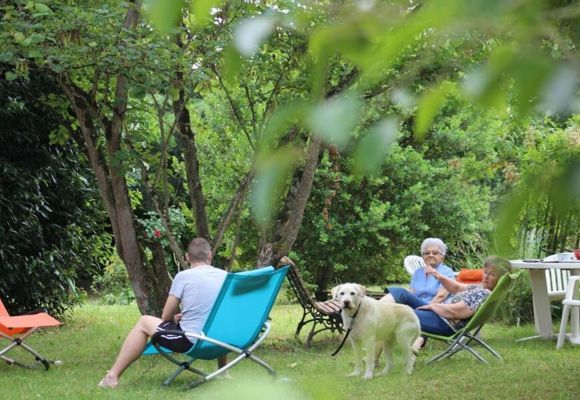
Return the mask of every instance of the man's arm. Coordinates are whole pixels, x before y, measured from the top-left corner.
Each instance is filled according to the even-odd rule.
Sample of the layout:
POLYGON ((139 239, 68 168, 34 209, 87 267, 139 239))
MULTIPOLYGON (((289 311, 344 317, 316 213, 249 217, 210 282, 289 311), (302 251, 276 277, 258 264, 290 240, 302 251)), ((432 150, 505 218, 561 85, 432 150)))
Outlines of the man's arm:
POLYGON ((167 299, 163 309, 162 316, 162 321, 174 321, 175 315, 179 313, 180 309, 180 299, 175 296, 170 294, 167 299))

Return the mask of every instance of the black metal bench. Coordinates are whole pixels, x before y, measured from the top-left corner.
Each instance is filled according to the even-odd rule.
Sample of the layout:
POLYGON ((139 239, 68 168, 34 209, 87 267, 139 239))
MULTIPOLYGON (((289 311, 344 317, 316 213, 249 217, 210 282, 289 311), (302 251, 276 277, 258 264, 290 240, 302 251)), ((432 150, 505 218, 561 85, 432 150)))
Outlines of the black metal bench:
POLYGON ((296 297, 303 310, 303 315, 296 328, 295 336, 298 336, 304 326, 311 324, 309 332, 306 339, 306 347, 310 347, 314 336, 319 333, 328 330, 334 332, 343 333, 341 311, 338 301, 333 299, 325 301, 317 301, 306 285, 296 265, 289 258, 285 257, 281 261, 281 263, 291 265, 286 276, 296 297))
MULTIPOLYGON (((336 332, 341 333, 344 331, 342 326, 341 309, 338 301, 334 299, 330 299, 325 301, 317 301, 304 281, 297 266, 287 257, 283 257, 280 261, 279 265, 291 265, 286 276, 295 295, 303 311, 303 315, 296 328, 295 336, 299 336, 302 329, 306 325, 311 324, 309 332, 306 339, 306 348, 310 347, 314 336, 319 333, 328 330, 333 333, 336 332)), ((368 291, 366 295, 378 299, 384 296, 383 292, 368 291)), ((330 292, 328 294, 330 298, 330 292)))

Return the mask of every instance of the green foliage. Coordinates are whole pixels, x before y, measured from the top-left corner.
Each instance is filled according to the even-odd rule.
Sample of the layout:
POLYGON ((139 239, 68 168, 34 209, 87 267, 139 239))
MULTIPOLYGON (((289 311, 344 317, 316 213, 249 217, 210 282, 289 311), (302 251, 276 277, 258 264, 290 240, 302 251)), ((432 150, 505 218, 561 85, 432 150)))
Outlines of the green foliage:
POLYGON ((398 134, 398 125, 395 119, 391 118, 376 122, 371 128, 368 134, 360 142, 355 151, 354 158, 354 174, 361 176, 367 176, 377 172, 381 165, 385 154, 389 152, 391 147, 396 141, 398 134))
POLYGON ((476 181, 466 181, 460 165, 448 163, 441 159, 430 160, 428 146, 422 152, 412 148, 394 145, 386 159, 381 174, 372 178, 354 179, 350 177, 348 164, 342 162, 338 173, 328 161, 320 168, 305 216, 304 223, 294 250, 299 256, 302 265, 313 273, 317 284, 323 289, 338 282, 351 280, 368 283, 406 282, 408 278, 402 267, 402 259, 409 254, 416 254, 422 239, 430 236, 441 237, 450 246, 451 256, 455 255, 457 260, 465 259, 473 251, 480 255, 485 243, 480 241, 481 235, 491 229, 488 219, 490 197, 489 190, 478 186, 476 181), (475 243, 476 249, 468 249, 463 255, 459 251, 462 243, 475 243))
MULTIPOLYGON (((521 273, 509 295, 496 314, 495 319, 509 325, 529 324, 534 322, 532 295, 529 274, 527 273, 521 273)), ((554 316, 556 320, 562 315, 560 314, 554 316)))
POLYGON ((276 205, 281 203, 279 200, 284 192, 285 184, 289 179, 289 175, 292 166, 296 159, 291 148, 282 148, 272 154, 257 160, 257 174, 252 192, 252 204, 256 220, 260 224, 266 225, 272 219, 272 214, 276 209, 276 205))
MULTIPOLYGON (((37 395, 47 400, 70 399, 110 399, 139 400, 151 398, 205 400, 266 400, 270 399, 289 400, 299 399, 326 400, 393 398, 411 400, 419 398, 438 399, 443 396, 470 400, 505 398, 514 399, 527 398, 572 399, 576 397, 577 379, 580 369, 577 346, 566 343, 563 349, 556 351, 554 340, 533 340, 515 343, 516 339, 532 335, 534 331, 533 325, 505 325, 489 322, 482 331, 482 338, 503 356, 501 361, 486 355, 490 365, 483 365, 467 352, 462 352, 435 365, 425 365, 425 361, 444 350, 443 344, 431 341, 419 352, 412 377, 404 373, 399 355, 395 352, 395 365, 391 373, 362 382, 359 378, 341 378, 351 370, 352 348, 347 344, 335 358, 329 356, 340 342, 340 335, 324 332, 316 336, 313 347, 306 349, 302 340, 294 338, 294 330, 302 314, 299 306, 275 306, 272 313, 272 332, 256 353, 276 369, 278 379, 272 380, 263 369, 248 361, 243 361, 230 371, 233 379, 221 380, 189 390, 185 387, 192 380, 193 374, 181 374, 170 387, 160 383, 175 370, 175 366, 158 356, 141 357, 124 373, 121 384, 115 392, 103 390, 97 386, 98 381, 113 362, 124 337, 139 317, 136 306, 107 306, 88 304, 77 308, 64 326, 32 337, 34 345, 50 358, 62 360, 62 366, 51 366, 51 371, 29 370, 0 363, 0 382, 5 399, 24 399, 37 395), (478 385, 483 373, 493 384, 478 385)), ((198 360, 195 365, 202 369, 215 367, 215 361, 198 360)))
POLYGON ((580 194, 578 182, 580 181, 580 143, 578 129, 577 118, 569 121, 563 126, 544 127, 533 124, 528 129, 522 143, 527 148, 519 163, 515 165, 510 173, 518 178, 513 194, 498 211, 502 216, 503 225, 499 226, 498 249, 507 254, 516 254, 522 257, 540 257, 576 247, 580 241, 580 194))
MULTIPOLYGON (((167 227, 163 224, 161 219, 157 213, 152 211, 147 211, 143 218, 139 218, 138 221, 144 229, 144 233, 147 241, 158 241, 163 247, 167 256, 167 263, 171 272, 176 273, 179 266, 177 262, 171 257, 172 252, 170 247, 167 227)), ((167 211, 167 221, 171 229, 171 233, 184 250, 191 239, 191 233, 193 228, 184 215, 184 211, 190 212, 182 203, 183 209, 174 206, 170 206, 167 211)))
MULTIPOLYGON (((156 213, 157 208, 168 215, 172 230, 183 245, 195 229, 186 179, 183 142, 175 139, 174 101, 182 94, 187 101, 198 153, 205 203, 211 228, 218 226, 245 175, 256 172, 250 200, 239 207, 233 227, 227 230, 216 260, 253 264, 258 241, 277 218, 289 211, 280 203, 293 195, 307 146, 318 136, 326 149, 337 145, 341 153, 338 161, 322 160, 295 250, 319 286, 344 278, 377 282, 406 279, 399 266, 404 255, 415 252, 424 236, 440 236, 451 245, 450 262, 453 266, 476 265, 485 254, 498 249, 504 254, 533 240, 536 251, 578 244, 577 192, 577 119, 566 128, 558 125, 577 110, 577 5, 567 1, 475 2, 440 0, 425 2, 312 2, 306 5, 292 1, 227 3, 217 0, 144 2, 145 19, 133 30, 123 27, 129 3, 111 1, 61 2, 48 0, 40 2, 10 1, 0 5, 0 72, 9 82, 47 73, 93 94, 99 123, 111 116, 116 75, 127 79, 129 94, 121 150, 106 161, 127 179, 133 215, 142 222, 141 241, 160 240, 169 255, 167 233, 156 213), (498 202, 516 185, 516 193, 503 208, 499 228, 492 226, 492 211, 502 210, 498 202), (550 113, 552 120, 538 120, 534 115, 537 109, 550 113), (503 250, 493 242, 512 247, 503 250), (538 132, 528 135, 528 125, 538 132)), ((79 126, 69 122, 51 127, 51 143, 64 144, 79 126)), ((46 96, 43 103, 64 114, 70 105, 46 96)), ((97 141, 97 148, 104 149, 106 122, 97 141)))
POLYGON ((55 314, 61 314, 82 298, 78 285, 86 286, 101 261, 109 255, 111 239, 104 229, 105 217, 100 207, 97 193, 91 182, 87 180, 88 170, 84 157, 70 141, 61 146, 49 145, 49 133, 64 122, 59 115, 44 108, 36 99, 51 93, 58 93, 53 81, 34 76, 29 83, 20 79, 0 82, 0 201, 0 234, 3 238, 0 248, 0 295, 11 312, 16 313, 47 306, 55 314))
MULTIPOLYGON (((307 127, 327 143, 345 147, 356 135, 353 128, 357 123, 366 124, 365 113, 359 103, 363 96, 371 96, 377 91, 397 89, 419 94, 413 130, 419 139, 423 138, 450 97, 454 96, 468 100, 484 111, 503 112, 511 105, 513 115, 520 119, 527 117, 539 106, 548 111, 546 99, 550 98, 558 112, 566 114, 577 110, 574 91, 563 87, 577 87, 577 80, 566 66, 578 60, 573 45, 574 33, 566 29, 552 31, 556 35, 548 41, 542 31, 547 26, 568 26, 567 18, 557 16, 557 11, 569 6, 566 2, 539 1, 490 7, 458 1, 432 1, 427 3, 404 5, 378 2, 364 5, 349 2, 336 6, 318 2, 306 13, 288 3, 284 13, 269 12, 242 20, 239 25, 245 27, 234 32, 234 46, 250 65, 256 62, 256 55, 269 51, 269 44, 258 25, 258 20, 274 20, 280 31, 286 28, 306 36, 310 58, 310 93, 304 93, 306 107, 296 124, 307 127), (328 89, 342 77, 336 71, 349 71, 356 77, 336 93, 328 89), (251 43, 253 51, 247 53, 239 43, 251 43), (552 50, 560 45, 567 49, 557 54, 552 50)), ((358 172, 373 173, 379 169, 381 158, 368 151, 369 144, 356 154, 358 172)), ((264 179, 258 185, 266 185, 262 191, 268 191, 276 185, 264 179)), ((285 107, 295 107, 281 103, 275 115, 285 115, 285 107)), ((385 154, 389 146, 382 145, 374 152, 385 154)), ((282 126, 276 117, 271 123, 282 126)), ((571 197, 565 195, 560 198, 569 201, 571 197)), ((286 174, 279 174, 280 183, 286 174)), ((271 43, 277 33, 272 33, 271 43)))
POLYGON ((355 93, 351 93, 353 94, 330 98, 319 104, 315 105, 307 119, 306 123, 310 130, 322 138, 325 142, 334 144, 343 149, 348 142, 352 131, 356 125, 356 116, 361 106, 355 93))
POLYGON ((136 299, 130 284, 125 266, 116 253, 113 253, 102 271, 95 275, 93 280, 92 289, 99 294, 99 300, 105 304, 112 305, 125 305, 131 303, 136 299))
POLYGON ((185 0, 178 0, 162 1, 150 0, 146 2, 146 10, 151 21, 162 33, 170 33, 172 29, 180 24, 181 20, 181 10, 185 4, 185 0))
POLYGON ((445 82, 424 94, 418 105, 419 110, 415 122, 415 131, 420 139, 424 136, 426 132, 432 124, 437 114, 443 106, 447 96, 454 90, 454 85, 449 82, 445 82))

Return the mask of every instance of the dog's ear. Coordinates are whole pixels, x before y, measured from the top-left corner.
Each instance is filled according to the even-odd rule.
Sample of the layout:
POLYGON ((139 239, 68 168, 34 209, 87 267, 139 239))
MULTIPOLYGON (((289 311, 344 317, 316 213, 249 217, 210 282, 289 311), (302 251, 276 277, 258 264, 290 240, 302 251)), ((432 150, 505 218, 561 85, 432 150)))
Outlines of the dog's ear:
POLYGON ((336 299, 341 285, 340 285, 333 287, 331 290, 331 295, 333 299, 336 299))
POLYGON ((358 284, 357 285, 357 286, 359 297, 364 298, 366 295, 366 287, 362 285, 358 284))

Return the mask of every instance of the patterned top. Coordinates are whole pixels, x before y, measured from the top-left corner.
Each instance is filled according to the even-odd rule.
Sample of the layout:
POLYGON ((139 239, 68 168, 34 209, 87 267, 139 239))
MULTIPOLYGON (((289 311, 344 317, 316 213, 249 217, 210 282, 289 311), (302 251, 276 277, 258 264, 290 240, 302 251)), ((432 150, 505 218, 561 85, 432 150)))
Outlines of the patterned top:
POLYGON ((449 304, 454 304, 463 301, 471 310, 475 312, 480 305, 484 302, 491 292, 489 289, 483 288, 481 284, 474 284, 468 285, 467 290, 451 296, 444 301, 444 303, 449 304))
MULTIPOLYGON (((488 289, 483 288, 481 284, 472 284, 467 287, 467 290, 448 297, 443 303, 448 304, 454 304, 463 301, 474 313, 477 309, 492 292, 488 289)), ((471 317, 462 320, 446 319, 456 330, 464 326, 471 317)))

